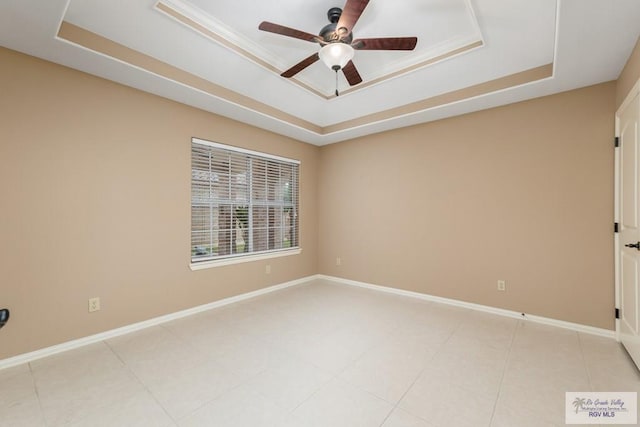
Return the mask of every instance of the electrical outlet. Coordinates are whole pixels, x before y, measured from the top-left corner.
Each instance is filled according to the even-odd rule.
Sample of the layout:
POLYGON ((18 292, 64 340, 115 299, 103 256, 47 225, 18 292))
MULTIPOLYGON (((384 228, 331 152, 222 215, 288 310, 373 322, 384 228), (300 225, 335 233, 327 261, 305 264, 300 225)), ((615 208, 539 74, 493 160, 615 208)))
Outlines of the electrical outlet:
POLYGON ((99 296, 94 298, 90 298, 88 301, 88 311, 91 312, 99 311, 101 308, 100 304, 100 300, 99 296))
POLYGON ((265 272, 266 274, 270 274, 271 272, 271 265, 267 264, 265 268, 265 272))
POLYGON ((338 257, 336 259, 336 265, 339 266, 341 265, 341 259, 342 258, 338 257))
POLYGON ((498 280, 497 283, 497 290, 500 291, 506 291, 506 281, 502 280, 498 280))

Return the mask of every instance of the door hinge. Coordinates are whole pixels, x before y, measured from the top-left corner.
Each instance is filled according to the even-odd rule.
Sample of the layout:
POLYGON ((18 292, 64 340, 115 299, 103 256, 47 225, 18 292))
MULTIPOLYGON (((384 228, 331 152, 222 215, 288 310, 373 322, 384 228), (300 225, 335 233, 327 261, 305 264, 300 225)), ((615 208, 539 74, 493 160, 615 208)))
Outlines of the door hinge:
POLYGON ((618 233, 619 231, 619 224, 620 223, 616 222, 614 224, 614 233, 618 233))
POLYGON ((620 319, 620 312, 619 308, 615 308, 615 317, 616 319, 620 319))
POLYGON ((619 147, 620 146, 620 142, 619 137, 615 137, 614 141, 614 145, 615 147, 619 147))

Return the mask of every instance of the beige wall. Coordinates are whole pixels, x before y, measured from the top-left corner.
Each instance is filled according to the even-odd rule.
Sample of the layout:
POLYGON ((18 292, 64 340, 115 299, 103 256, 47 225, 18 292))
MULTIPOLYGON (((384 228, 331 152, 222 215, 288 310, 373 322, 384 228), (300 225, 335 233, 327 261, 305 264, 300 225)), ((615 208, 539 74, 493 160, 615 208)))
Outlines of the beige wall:
POLYGON ((319 270, 325 274, 466 301, 610 329, 614 328, 613 243, 613 146, 615 95, 614 81, 587 88, 323 147, 320 156, 319 194, 319 270), (496 281, 506 279, 507 292, 496 292, 496 281), (341 257, 342 265, 336 267, 336 257, 341 257))
POLYGON ((11 308, 11 321, 0 332, 0 359, 286 281, 317 273, 316 195, 319 148, 302 143, 50 63, 0 48, 0 194, 2 205, 0 212, 0 307, 11 308), (301 255, 193 272, 189 269, 190 243, 190 138, 194 136, 301 160, 301 255), (103 311, 87 314, 87 298, 100 296, 103 311), (266 263, 272 265, 272 274, 265 275, 266 263))
POLYGON ((616 109, 620 106, 629 92, 640 78, 640 38, 638 38, 635 47, 630 56, 617 82, 616 93, 616 109))

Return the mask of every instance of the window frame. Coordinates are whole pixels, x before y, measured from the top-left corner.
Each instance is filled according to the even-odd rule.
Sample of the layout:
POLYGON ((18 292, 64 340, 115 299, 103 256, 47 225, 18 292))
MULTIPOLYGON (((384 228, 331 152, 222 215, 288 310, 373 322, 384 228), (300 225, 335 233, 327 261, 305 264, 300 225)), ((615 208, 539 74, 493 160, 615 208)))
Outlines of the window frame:
MULTIPOLYGON (((273 258, 300 254, 302 250, 300 242, 300 169, 301 161, 271 154, 228 145, 192 137, 191 142, 191 155, 190 204, 191 208, 190 245, 190 270, 196 270, 273 258), (193 152, 194 144, 214 149, 227 151, 235 154, 246 155, 248 160, 252 156, 268 161, 270 160, 295 166, 295 175, 296 197, 293 206, 295 214, 295 240, 296 246, 285 248, 278 248, 259 251, 226 254, 217 258, 211 258, 198 260, 193 258, 193 247, 194 219, 193 215, 194 201, 194 173, 193 152)), ((248 209, 262 205, 254 199, 252 192, 249 192, 247 202, 248 209)), ((252 188, 253 178, 252 174, 248 172, 249 180, 248 188, 252 188)), ((249 237, 254 225, 250 222, 246 237, 249 237)), ((276 200, 273 205, 282 204, 282 201, 276 200)), ((271 206, 267 200, 266 206, 271 206)), ((209 228, 212 229, 212 223, 209 228)))

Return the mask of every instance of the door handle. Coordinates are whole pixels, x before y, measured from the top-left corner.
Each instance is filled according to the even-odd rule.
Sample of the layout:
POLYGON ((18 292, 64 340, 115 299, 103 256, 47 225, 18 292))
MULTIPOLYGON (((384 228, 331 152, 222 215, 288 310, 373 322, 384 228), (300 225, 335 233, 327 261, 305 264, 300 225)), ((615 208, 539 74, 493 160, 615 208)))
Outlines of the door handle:
POLYGON ((624 247, 635 248, 640 251, 640 240, 639 242, 628 244, 624 245, 626 246, 624 247))

